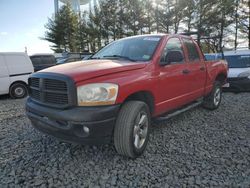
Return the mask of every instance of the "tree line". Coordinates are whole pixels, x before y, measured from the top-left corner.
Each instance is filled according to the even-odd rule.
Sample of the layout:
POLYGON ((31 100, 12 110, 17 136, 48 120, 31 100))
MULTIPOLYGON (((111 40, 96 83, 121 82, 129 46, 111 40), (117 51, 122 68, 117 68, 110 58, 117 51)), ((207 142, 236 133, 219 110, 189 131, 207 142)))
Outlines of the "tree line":
POLYGON ((98 5, 93 8, 90 12, 76 13, 72 10, 69 4, 63 5, 57 14, 53 18, 49 18, 48 22, 45 26, 46 30, 44 39, 52 43, 52 49, 56 52, 61 52, 65 51, 72 52, 82 52, 87 51, 94 52, 114 40, 133 35, 155 33, 183 33, 198 32, 197 40, 205 52, 216 52, 220 51, 225 47, 236 48, 245 43, 250 50, 250 0, 99 0, 98 5))

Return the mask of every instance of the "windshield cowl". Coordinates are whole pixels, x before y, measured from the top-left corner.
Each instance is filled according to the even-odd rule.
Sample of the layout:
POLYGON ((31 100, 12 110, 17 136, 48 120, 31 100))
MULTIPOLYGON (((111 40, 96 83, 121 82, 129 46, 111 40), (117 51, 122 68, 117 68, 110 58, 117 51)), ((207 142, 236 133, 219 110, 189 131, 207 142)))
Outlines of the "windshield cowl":
POLYGON ((126 56, 116 55, 106 55, 108 56, 103 56, 103 58, 109 58, 113 59, 111 58, 118 59, 123 59, 135 62, 138 60, 132 59, 126 56))

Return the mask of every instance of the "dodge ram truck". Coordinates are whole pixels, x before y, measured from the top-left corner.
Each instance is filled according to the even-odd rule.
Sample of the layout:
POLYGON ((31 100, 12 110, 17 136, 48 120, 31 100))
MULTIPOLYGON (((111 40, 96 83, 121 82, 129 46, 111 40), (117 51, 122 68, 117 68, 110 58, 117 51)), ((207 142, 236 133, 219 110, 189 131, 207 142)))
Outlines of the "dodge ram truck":
POLYGON ((131 158, 135 158, 142 154, 148 142, 152 119, 163 118, 196 104, 201 104, 210 111, 218 108, 221 102, 222 94, 222 85, 226 83, 228 67, 224 61, 205 61, 204 56, 196 42, 191 37, 182 35, 153 34, 155 35, 143 35, 125 38, 112 42, 94 55, 89 60, 60 65, 46 69, 29 76, 29 97, 26 103, 26 112, 33 126, 40 131, 58 138, 64 141, 82 144, 95 144, 114 143, 117 153, 131 158))

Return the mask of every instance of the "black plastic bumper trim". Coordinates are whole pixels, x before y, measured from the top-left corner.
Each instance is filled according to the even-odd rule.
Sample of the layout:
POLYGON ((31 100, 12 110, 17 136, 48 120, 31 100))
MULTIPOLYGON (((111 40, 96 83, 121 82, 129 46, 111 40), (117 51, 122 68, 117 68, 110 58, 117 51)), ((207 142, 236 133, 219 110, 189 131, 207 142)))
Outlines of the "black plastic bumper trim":
POLYGON ((28 98, 26 105, 26 113, 32 123, 32 125, 40 131, 58 138, 63 141, 84 144, 96 145, 101 144, 108 143, 111 139, 113 134, 113 130, 115 125, 116 117, 119 111, 120 105, 107 106, 103 107, 76 107, 69 109, 62 110, 45 107, 37 104, 28 98), (83 128, 84 126, 89 128, 89 133, 84 132, 83 128))

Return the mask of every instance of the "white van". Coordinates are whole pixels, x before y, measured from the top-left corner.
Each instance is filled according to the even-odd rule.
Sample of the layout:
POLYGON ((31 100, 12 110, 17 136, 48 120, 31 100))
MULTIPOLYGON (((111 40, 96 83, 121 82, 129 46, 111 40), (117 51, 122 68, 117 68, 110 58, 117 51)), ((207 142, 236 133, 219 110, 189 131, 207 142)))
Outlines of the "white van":
POLYGON ((23 98, 27 96, 28 92, 28 87, 27 89, 29 75, 33 73, 34 69, 31 61, 29 57, 26 53, 17 53, 13 52, 13 53, 9 52, 5 53, 6 52, 2 52, 1 54, 0 52, 0 95, 7 94, 11 94, 9 95, 13 98, 23 98))

